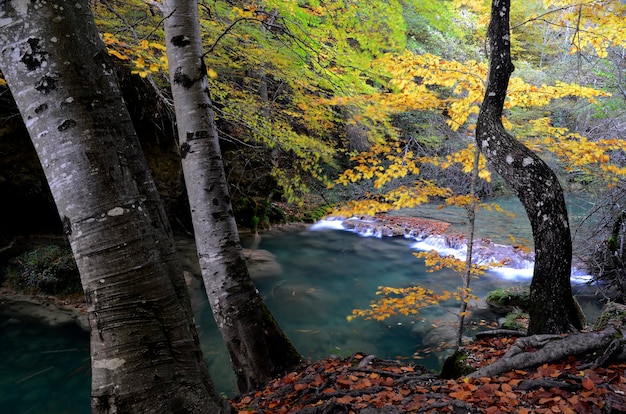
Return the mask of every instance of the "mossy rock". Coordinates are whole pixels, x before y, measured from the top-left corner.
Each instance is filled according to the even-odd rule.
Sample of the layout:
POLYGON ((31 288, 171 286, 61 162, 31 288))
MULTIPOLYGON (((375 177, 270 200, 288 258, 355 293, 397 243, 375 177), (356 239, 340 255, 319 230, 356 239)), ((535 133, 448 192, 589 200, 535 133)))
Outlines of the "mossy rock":
POLYGON ((530 286, 516 286, 503 289, 497 289, 489 293, 486 298, 487 304, 493 308, 502 309, 512 309, 517 308, 526 311, 529 309, 530 303, 530 286))
POLYGON ((620 327, 624 326, 624 322, 626 319, 626 305, 614 302, 609 302, 605 304, 599 317, 598 317, 594 326, 594 330, 598 331, 606 328, 611 325, 612 325, 619 329, 620 327))
POLYGON ((457 349, 455 352, 446 359, 442 367, 441 372, 439 376, 443 379, 456 379, 470 374, 476 370, 467 363, 468 355, 466 351, 457 349))

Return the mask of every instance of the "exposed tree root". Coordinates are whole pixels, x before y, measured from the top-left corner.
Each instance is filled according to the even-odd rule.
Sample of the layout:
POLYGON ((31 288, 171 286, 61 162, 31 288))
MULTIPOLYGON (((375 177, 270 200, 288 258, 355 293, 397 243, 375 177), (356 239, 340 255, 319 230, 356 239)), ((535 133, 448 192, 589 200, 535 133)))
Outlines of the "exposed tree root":
POLYGON ((535 366, 560 360, 569 356, 574 356, 583 354, 600 353, 601 355, 594 361, 593 365, 601 365, 614 358, 623 351, 623 342, 618 339, 623 337, 622 333, 614 327, 610 326, 604 330, 599 332, 577 333, 566 336, 554 335, 536 335, 518 338, 505 355, 495 362, 480 369, 469 375, 470 378, 492 377, 503 372, 535 366))
POLYGON ((519 337, 526 336, 525 332, 520 330, 502 329, 494 329, 492 330, 476 332, 475 336, 476 338, 487 337, 505 336, 512 337, 519 337))

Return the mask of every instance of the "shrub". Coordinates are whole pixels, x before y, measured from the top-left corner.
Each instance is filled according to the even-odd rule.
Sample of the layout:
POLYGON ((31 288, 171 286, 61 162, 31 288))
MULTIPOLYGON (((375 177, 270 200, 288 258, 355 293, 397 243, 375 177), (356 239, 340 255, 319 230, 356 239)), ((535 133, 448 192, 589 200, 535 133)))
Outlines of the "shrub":
POLYGON ((305 211, 302 218, 304 222, 314 223, 320 220, 329 213, 330 209, 328 205, 323 205, 321 206, 317 206, 309 210, 305 211))
POLYGON ((9 287, 18 291, 28 293, 36 293, 57 295, 82 293, 82 288, 77 267, 70 249, 56 245, 43 245, 8 261, 5 271, 5 281, 9 287))
POLYGON ((519 309, 515 309, 506 316, 500 325, 504 329, 517 330, 522 331, 526 331, 528 327, 529 315, 519 309))

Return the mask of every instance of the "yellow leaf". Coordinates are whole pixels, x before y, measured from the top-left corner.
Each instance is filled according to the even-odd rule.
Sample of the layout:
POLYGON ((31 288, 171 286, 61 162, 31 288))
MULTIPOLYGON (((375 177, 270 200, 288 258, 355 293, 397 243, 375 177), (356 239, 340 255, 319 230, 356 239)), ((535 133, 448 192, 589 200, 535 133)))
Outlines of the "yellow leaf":
POLYGON ((113 56, 121 60, 128 60, 129 58, 116 50, 115 49, 107 48, 109 55, 113 56))
POLYGON ((145 61, 143 57, 139 56, 133 63, 134 63, 136 67, 140 69, 145 67, 146 62, 145 61))
POLYGON ((149 46, 155 49, 161 50, 162 51, 166 51, 166 47, 160 43, 152 42, 148 44, 150 45, 149 46))

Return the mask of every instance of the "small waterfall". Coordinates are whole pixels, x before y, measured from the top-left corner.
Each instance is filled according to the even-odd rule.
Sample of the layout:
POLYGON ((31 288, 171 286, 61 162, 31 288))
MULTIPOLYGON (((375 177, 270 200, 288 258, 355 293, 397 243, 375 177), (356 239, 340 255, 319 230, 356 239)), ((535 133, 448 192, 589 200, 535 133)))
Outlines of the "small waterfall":
MULTIPOLYGON (((417 240, 410 248, 421 251, 429 251, 434 250, 442 256, 453 256, 462 261, 466 260, 467 249, 466 238, 462 235, 454 235, 442 233, 447 227, 447 223, 442 223, 441 227, 436 226, 432 227, 421 225, 420 219, 408 217, 406 224, 398 217, 391 218, 391 224, 386 221, 386 216, 381 215, 374 218, 368 217, 355 217, 348 219, 330 217, 313 224, 309 229, 314 231, 325 230, 340 230, 354 232, 363 237, 396 237, 400 236, 417 240), (415 227, 411 227, 412 220, 418 220, 419 224, 415 227), (430 228, 434 229, 433 233, 429 232, 430 228)), ((534 263, 534 253, 525 250, 519 246, 495 243, 487 238, 474 240, 473 263, 486 265, 498 263, 507 263, 503 266, 495 267, 488 271, 504 279, 512 281, 530 281, 533 275, 534 263)), ((581 284, 589 282, 591 276, 573 267, 571 282, 581 284)), ((433 220, 426 220, 432 223, 437 222, 433 220)))

